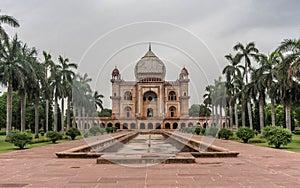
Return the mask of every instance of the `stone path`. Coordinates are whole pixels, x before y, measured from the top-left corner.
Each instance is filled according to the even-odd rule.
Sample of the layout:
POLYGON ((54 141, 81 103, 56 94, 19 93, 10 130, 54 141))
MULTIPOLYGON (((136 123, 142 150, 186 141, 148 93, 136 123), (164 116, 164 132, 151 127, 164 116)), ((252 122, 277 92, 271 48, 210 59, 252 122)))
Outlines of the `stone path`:
MULTIPOLYGON (((278 150, 222 140, 215 140, 213 144, 222 147, 241 152, 237 158, 198 158, 196 164, 162 164, 146 167, 128 167, 110 164, 106 165, 96 164, 96 159, 59 159, 55 156, 55 152, 61 151, 85 144, 83 140, 78 140, 63 143, 7 153, 0 155, 0 187, 95 187, 99 188, 122 187, 128 188, 159 187, 163 188, 172 187, 224 187, 228 188, 237 187, 255 187, 273 188, 286 187, 295 188, 300 187, 300 153, 289 152, 282 150, 278 150)), ((194 139, 201 140, 201 136, 193 136, 194 139)))

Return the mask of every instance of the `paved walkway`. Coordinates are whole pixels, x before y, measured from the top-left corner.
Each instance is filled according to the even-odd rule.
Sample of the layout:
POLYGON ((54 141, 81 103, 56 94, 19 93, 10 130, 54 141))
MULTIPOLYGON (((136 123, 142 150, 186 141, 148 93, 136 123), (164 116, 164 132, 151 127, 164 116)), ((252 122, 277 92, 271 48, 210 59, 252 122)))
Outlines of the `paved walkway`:
MULTIPOLYGON (((130 188, 157 187, 165 188, 170 187, 224 187, 228 188, 237 187, 255 187, 273 188, 286 187, 295 188, 300 187, 300 153, 295 153, 282 150, 278 150, 222 140, 215 140, 213 144, 222 147, 241 152, 238 158, 198 158, 196 164, 161 164, 148 167, 136 168, 117 165, 96 165, 96 159, 58 159, 54 153, 60 151, 84 144, 83 140, 67 142, 3 154, 0 154, 0 187, 95 187, 99 188, 122 187, 130 188)), ((200 140, 201 136, 193 136, 194 139, 200 140)))

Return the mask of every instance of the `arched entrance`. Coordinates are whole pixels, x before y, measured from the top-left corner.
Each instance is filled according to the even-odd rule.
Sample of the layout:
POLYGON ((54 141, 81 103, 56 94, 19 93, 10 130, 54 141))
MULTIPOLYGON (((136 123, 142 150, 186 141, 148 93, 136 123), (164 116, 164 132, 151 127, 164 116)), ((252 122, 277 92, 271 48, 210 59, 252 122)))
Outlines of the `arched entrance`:
POLYGON ((145 129, 145 124, 144 123, 140 123, 140 129, 145 129))
POLYGON ((123 129, 128 129, 128 124, 126 123, 123 124, 123 129))
POLYGON ((186 126, 186 124, 185 123, 181 123, 181 128, 185 128, 186 126))
POLYGON ((173 123, 173 129, 178 129, 178 123, 174 122, 176 123, 173 123))
POLYGON ((171 127, 170 123, 166 123, 165 125, 165 129, 170 129, 171 127))
POLYGON ((161 129, 161 124, 160 123, 156 123, 155 127, 157 128, 155 129, 161 129))
POLYGON ((116 123, 115 126, 117 129, 120 129, 120 123, 116 123))
POLYGON ((143 116, 146 117, 154 117, 158 115, 158 107, 157 94, 155 92, 151 91, 148 91, 144 93, 143 98, 143 116))
POLYGON ((136 129, 136 124, 135 123, 131 123, 130 125, 130 129, 136 129))
POLYGON ((148 123, 148 129, 153 129, 153 124, 152 123, 148 123))

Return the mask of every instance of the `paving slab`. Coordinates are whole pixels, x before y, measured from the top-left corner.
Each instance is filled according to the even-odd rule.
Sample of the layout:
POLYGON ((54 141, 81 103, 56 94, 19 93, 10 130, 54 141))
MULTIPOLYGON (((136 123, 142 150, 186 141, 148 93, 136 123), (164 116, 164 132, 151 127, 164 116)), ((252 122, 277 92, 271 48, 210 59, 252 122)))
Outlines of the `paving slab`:
MULTIPOLYGON (((295 188, 300 187, 300 153, 286 151, 223 140, 215 139, 213 144, 217 146, 240 152, 238 158, 197 158, 195 164, 159 164, 146 167, 131 167, 114 164, 96 164, 96 159, 60 159, 56 157, 55 152, 62 151, 85 144, 84 140, 78 140, 23 150, 14 151, 0 155, 0 187, 89 187, 99 188, 122 187, 129 188, 140 187, 155 187, 159 188, 176 187, 192 188, 199 187, 222 187, 226 188, 239 187, 250 187, 295 188)), ((202 136, 193 136, 193 139, 200 140, 204 140, 202 136)))

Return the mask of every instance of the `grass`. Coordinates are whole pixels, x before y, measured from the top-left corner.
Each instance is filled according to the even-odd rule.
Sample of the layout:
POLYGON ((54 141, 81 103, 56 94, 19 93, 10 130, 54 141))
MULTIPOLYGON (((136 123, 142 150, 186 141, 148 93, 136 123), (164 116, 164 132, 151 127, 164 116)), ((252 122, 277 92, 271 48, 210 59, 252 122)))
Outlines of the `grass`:
MULTIPOLYGON (((292 142, 286 146, 281 146, 280 150, 281 149, 282 149, 295 152, 300 152, 300 135, 293 135, 292 142)), ((266 147, 270 147, 267 143, 253 143, 253 145, 266 147)), ((273 148, 275 147, 273 146, 271 147, 273 148)))
MULTIPOLYGON (((297 135, 293 134, 292 140, 291 144, 290 142, 287 146, 281 146, 280 149, 282 149, 295 152, 300 152, 300 135, 297 135)), ((269 146, 267 142, 265 143, 247 143, 250 144, 258 146, 266 147, 270 147, 275 149, 275 147, 273 146, 269 146)), ((231 140, 232 141, 238 142, 242 143, 242 140, 236 139, 238 140, 233 140, 235 139, 231 140)))
MULTIPOLYGON (((4 153, 13 151, 20 150, 18 147, 14 146, 14 144, 7 142, 5 142, 5 136, 0 136, 0 153, 4 153)), ((46 142, 45 142, 30 144, 26 145, 25 148, 32 148, 36 147, 45 146, 53 143, 50 141, 46 142)), ((61 139, 63 140, 59 140, 55 143, 67 142, 65 141, 69 141, 72 139, 61 139)), ((45 138, 44 136, 40 136, 40 138, 45 138)), ((78 139, 82 138, 78 136, 79 137, 75 137, 78 139)))

